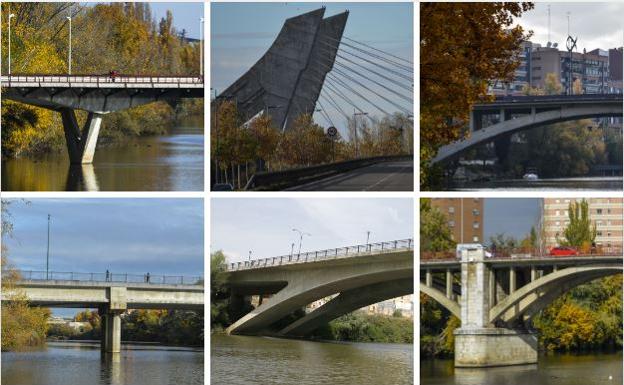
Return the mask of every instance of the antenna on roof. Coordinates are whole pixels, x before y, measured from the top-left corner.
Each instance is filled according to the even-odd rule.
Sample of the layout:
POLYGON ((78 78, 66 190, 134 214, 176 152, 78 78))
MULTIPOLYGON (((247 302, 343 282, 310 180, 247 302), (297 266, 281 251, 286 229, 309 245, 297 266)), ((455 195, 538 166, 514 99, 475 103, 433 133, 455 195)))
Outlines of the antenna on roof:
POLYGON ((551 40, 551 18, 550 3, 548 6, 548 41, 550 44, 551 40))

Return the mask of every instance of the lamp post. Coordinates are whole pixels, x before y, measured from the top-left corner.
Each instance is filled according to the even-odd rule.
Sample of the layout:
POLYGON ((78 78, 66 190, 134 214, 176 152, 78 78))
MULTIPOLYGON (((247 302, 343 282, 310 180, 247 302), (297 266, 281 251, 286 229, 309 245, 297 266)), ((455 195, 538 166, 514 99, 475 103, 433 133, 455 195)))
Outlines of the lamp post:
POLYGON ((298 255, 300 255, 302 243, 302 239, 304 235, 311 236, 311 234, 304 232, 301 231, 297 229, 293 228, 292 231, 299 233, 300 237, 298 252, 298 255))
POLYGON ((71 14, 69 14, 71 15, 66 17, 69 22, 69 36, 68 55, 68 75, 71 75, 72 57, 72 21, 71 14))
POLYGON ((8 36, 9 34, 8 43, 8 71, 9 77, 11 74, 11 19, 16 15, 11 13, 8 17, 9 17, 8 24, 8 36))
POLYGON ((355 153, 357 159, 359 156, 358 136, 357 133, 357 116, 364 116, 369 114, 365 112, 362 112, 356 113, 354 108, 353 121, 354 119, 354 127, 355 147, 355 153))
POLYGON ((49 257, 50 237, 50 222, 51 216, 52 215, 48 214, 47 237, 47 245, 46 264, 46 280, 49 279, 49 257))
POLYGON ((367 241, 366 239, 367 250, 369 247, 369 240, 371 231, 367 231, 367 241))
POLYGON ((203 77, 203 34, 204 18, 200 18, 200 40, 199 44, 200 52, 200 59, 199 57, 200 65, 200 77, 204 78, 203 77))

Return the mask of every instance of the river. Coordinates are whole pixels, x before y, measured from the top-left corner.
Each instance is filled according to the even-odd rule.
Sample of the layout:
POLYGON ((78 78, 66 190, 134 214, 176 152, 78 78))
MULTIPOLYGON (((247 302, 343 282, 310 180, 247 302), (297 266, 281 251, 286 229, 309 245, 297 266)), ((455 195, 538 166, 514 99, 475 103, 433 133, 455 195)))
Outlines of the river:
POLYGON ((528 365, 480 369, 454 369, 452 360, 424 360, 420 362, 420 379, 422 385, 580 385, 621 385, 623 380, 622 371, 622 352, 615 354, 586 354, 582 355, 564 354, 555 354, 540 356, 538 365, 528 365))
POLYGON ((21 157, 14 159, 2 159, 2 191, 197 191, 203 191, 204 163, 204 137, 202 128, 181 126, 175 128, 167 135, 129 139, 122 144, 96 147, 94 164, 70 167, 68 157, 65 151, 58 153, 50 153, 38 158, 21 157))
POLYGON ((1 384, 6 385, 144 385, 204 385, 204 348, 196 348, 170 347, 159 345, 122 344, 122 353, 101 355, 99 342, 49 342, 45 348, 24 352, 2 352, 2 363, 1 384))
POLYGON ((586 191, 590 190, 613 191, 622 191, 623 181, 623 177, 579 177, 575 178, 563 178, 541 179, 534 181, 529 181, 522 179, 495 180, 480 182, 468 182, 462 183, 456 182, 450 186, 449 190, 466 191, 487 191, 494 190, 517 191, 526 191, 530 190, 537 191, 586 191))
POLYGON ((211 335, 211 385, 247 385, 251 384, 274 385, 317 385, 321 384, 342 385, 413 385, 413 345, 408 344, 346 343, 319 342, 261 337, 211 335))

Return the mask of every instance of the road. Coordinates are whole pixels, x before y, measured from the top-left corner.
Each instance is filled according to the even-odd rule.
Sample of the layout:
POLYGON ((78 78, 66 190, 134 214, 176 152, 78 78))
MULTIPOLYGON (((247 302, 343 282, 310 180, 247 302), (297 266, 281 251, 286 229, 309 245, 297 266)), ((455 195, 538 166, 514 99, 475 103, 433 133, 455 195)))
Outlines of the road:
POLYGON ((290 187, 287 191, 413 191, 414 187, 413 165, 413 161, 403 161, 399 162, 384 162, 365 167, 360 168, 344 173, 298 186, 290 187))

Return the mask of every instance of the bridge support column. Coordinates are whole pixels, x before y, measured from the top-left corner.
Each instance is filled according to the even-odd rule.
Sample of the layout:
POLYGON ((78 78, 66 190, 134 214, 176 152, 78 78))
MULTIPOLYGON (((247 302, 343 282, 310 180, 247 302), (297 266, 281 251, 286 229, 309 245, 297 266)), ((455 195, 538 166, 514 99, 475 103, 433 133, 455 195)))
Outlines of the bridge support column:
POLYGON ((494 327, 490 322, 489 314, 492 301, 490 297, 494 291, 494 282, 496 278, 485 263, 485 254, 483 248, 462 249, 461 260, 461 272, 462 286, 461 309, 462 326, 455 331, 455 367, 482 367, 537 363, 537 340, 534 334, 522 331, 494 327))
POLYGON ((101 316, 102 324, 101 322, 102 330, 102 351, 106 353, 119 353, 121 350, 121 317, 122 312, 118 311, 107 311, 101 316))
POLYGON ((71 164, 85 164, 92 163, 99 133, 102 115, 97 113, 89 112, 85 125, 80 129, 74 110, 70 108, 62 108, 60 111, 64 129, 68 152, 71 164))

